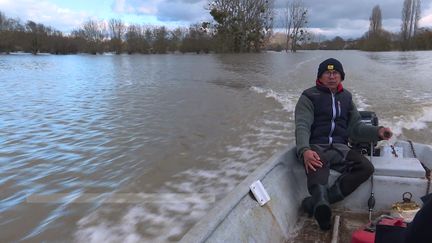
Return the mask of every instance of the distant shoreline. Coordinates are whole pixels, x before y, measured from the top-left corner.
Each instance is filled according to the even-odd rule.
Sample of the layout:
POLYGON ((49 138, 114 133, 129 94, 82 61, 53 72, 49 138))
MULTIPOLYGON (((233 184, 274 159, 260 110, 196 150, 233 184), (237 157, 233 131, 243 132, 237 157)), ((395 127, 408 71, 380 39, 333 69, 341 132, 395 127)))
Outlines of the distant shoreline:
MULTIPOLYGON (((219 54, 217 55, 223 54, 227 54, 231 55, 236 54, 240 55, 249 54, 275 53, 285 53, 288 55, 292 54, 292 52, 285 52, 284 50, 280 51, 270 50, 264 50, 260 52, 229 53, 216 53, 218 52, 203 53, 187 52, 183 53, 179 52, 167 53, 151 53, 153 54, 134 53, 130 54, 126 53, 117 54, 112 52, 107 52, 94 54, 82 52, 83 53, 70 53, 64 54, 44 53, 40 53, 34 54, 30 52, 12 52, 8 53, 4 52, 0 52, 0 56, 71 56, 75 55, 96 56, 151 56, 155 55, 159 56, 170 55, 200 55, 219 54)), ((400 53, 413 52, 432 51, 432 50, 415 50, 403 51, 399 50, 377 51, 366 51, 358 49, 343 49, 337 50, 315 49, 311 49, 313 50, 307 49, 305 50, 301 49, 296 52, 309 51, 354 51, 376 53, 398 52, 400 53)))

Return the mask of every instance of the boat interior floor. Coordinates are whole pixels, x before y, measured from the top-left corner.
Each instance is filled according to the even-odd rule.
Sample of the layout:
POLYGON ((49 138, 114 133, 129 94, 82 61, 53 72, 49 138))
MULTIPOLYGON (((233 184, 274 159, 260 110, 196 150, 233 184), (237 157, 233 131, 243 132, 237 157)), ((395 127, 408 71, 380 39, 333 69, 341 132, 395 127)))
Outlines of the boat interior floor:
MULTIPOLYGON (((296 225, 295 230, 292 234, 292 237, 285 242, 288 243, 324 243, 322 242, 329 243, 333 240, 332 239, 334 224, 336 215, 340 215, 340 221, 338 233, 338 242, 351 242, 351 237, 353 232, 361 228, 369 223, 369 214, 365 212, 364 213, 336 210, 332 210, 332 228, 327 231, 322 231, 313 217, 308 217, 308 215, 304 213, 300 215, 296 225)), ((384 214, 389 214, 384 212, 373 212, 372 219, 384 214)))

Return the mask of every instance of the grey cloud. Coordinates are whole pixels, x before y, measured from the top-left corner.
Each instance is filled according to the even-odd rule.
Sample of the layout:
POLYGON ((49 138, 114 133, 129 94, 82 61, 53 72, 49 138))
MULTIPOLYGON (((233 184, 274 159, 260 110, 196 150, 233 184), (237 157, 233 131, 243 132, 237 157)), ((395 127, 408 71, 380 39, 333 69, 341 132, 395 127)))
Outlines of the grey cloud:
MULTIPOLYGON (((402 8, 403 0, 380 0, 378 4, 376 0, 336 0, 330 1, 302 0, 309 11, 309 26, 315 28, 331 28, 338 24, 339 19, 368 20, 375 5, 379 4, 381 8, 384 19, 391 19, 400 18, 402 8)), ((127 12, 137 14, 146 14, 139 11, 140 7, 153 5, 157 10, 157 19, 164 21, 191 21, 204 18, 210 18, 209 13, 203 9, 210 2, 206 0, 165 0, 160 2, 149 0, 126 0, 124 6, 128 7, 127 12)), ((287 5, 288 0, 275 0, 274 6, 279 11, 287 5)), ((276 27, 281 27, 280 23, 276 23, 276 27)), ((114 2, 113 6, 117 5, 114 2)), ((423 2, 423 9, 425 4, 423 2)))
MULTIPOLYGON (((317 0, 303 0, 309 12, 309 20, 308 27, 325 30, 329 32, 334 32, 337 30, 346 33, 352 37, 359 37, 369 28, 369 20, 373 7, 379 4, 382 12, 384 29, 391 31, 397 31, 400 27, 400 23, 403 0, 382 0, 378 1, 374 0, 335 0, 331 1, 317 0)), ((165 0, 161 1, 153 0, 125 0, 124 4, 128 13, 135 14, 149 14, 142 11, 143 7, 151 7, 156 10, 154 14, 159 21, 193 23, 206 20, 211 20, 211 17, 205 8, 209 2, 208 0, 165 0)), ((281 11, 286 5, 289 0, 275 0, 275 5, 276 12, 281 11)), ((281 18, 276 16, 274 26, 281 29, 282 25, 281 18)), ((423 10, 430 8, 432 4, 423 0, 422 5, 423 10)))
POLYGON ((140 11, 140 7, 147 4, 145 3, 150 1, 132 0, 126 0, 123 2, 124 1, 113 0, 112 5, 111 3, 111 8, 114 12, 118 13, 135 14, 144 14, 140 11))
POLYGON ((157 16, 158 20, 163 21, 176 21, 191 22, 191 23, 204 20, 205 19, 209 19, 210 17, 205 7, 207 5, 207 1, 199 0, 193 0, 173 1, 167 0, 158 4, 157 9, 158 9, 157 16))
MULTIPOLYGON (((403 0, 382 0, 378 1, 374 0, 339 0, 327 1, 303 0, 304 4, 308 10, 309 22, 307 27, 324 30, 331 37, 338 35, 345 37, 352 37, 356 38, 361 36, 368 30, 369 24, 369 19, 374 6, 379 5, 381 9, 383 21, 383 28, 389 31, 396 32, 400 29, 403 0)), ((287 0, 276 0, 275 5, 276 10, 280 12, 286 6, 287 0)), ((432 6, 432 4, 422 1, 422 12, 432 6)), ((283 28, 281 18, 276 17, 275 27, 283 28)))
POLYGON ((167 2, 171 2, 186 3, 192 3, 190 4, 201 3, 199 2, 204 3, 202 2, 206 3, 208 1, 198 0, 176 0, 172 1, 165 1, 167 2))
POLYGON ((121 12, 129 14, 145 15, 149 15, 149 13, 142 10, 145 9, 155 9, 155 13, 151 15, 156 16, 158 20, 162 21, 185 22, 194 22, 211 18, 206 9, 205 11, 205 6, 207 6, 207 0, 165 0, 161 1, 151 0, 126 0, 123 2, 121 2, 114 0, 112 6, 113 11, 121 12))
MULTIPOLYGON (((378 3, 374 0, 351 1, 341 0, 325 1, 305 0, 304 3, 309 11, 309 26, 315 28, 333 28, 338 24, 340 19, 363 20, 368 21, 374 6, 379 5, 381 9, 383 17, 383 20, 389 18, 389 19, 400 18, 402 9, 403 0, 382 0, 378 3)), ((275 8, 282 9, 286 4, 286 0, 277 0, 275 4, 275 8)))

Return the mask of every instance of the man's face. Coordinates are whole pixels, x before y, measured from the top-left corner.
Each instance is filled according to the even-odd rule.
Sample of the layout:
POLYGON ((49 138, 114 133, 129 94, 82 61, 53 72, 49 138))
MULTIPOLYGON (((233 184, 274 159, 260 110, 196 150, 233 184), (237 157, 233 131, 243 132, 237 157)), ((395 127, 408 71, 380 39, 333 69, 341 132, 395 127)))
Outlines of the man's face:
POLYGON ((341 75, 338 71, 334 70, 328 70, 324 72, 319 79, 323 85, 333 91, 337 91, 337 88, 338 86, 341 82, 341 75))

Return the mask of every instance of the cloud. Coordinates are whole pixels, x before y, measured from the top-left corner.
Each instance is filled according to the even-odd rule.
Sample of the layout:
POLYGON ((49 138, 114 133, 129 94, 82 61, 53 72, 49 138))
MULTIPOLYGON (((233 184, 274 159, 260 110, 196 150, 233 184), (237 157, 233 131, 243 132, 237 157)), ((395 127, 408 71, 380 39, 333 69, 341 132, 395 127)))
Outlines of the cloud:
MULTIPOLYGON (((309 21, 308 27, 313 30, 330 37, 340 36, 344 38, 356 38, 361 36, 369 29, 369 19, 373 9, 377 4, 376 0, 349 1, 343 0, 324 1, 308 0, 303 0, 304 4, 308 9, 309 21)), ((209 1, 205 0, 115 0, 113 4, 113 10, 119 13, 153 16, 159 21, 163 23, 193 23, 212 19, 205 8, 209 1)), ((403 0, 382 0, 378 2, 381 9, 383 21, 383 28, 392 32, 396 32, 400 30, 401 14, 403 4, 403 0)), ((420 26, 432 25, 432 3, 427 6, 423 3, 422 7, 423 11, 423 17, 420 22, 420 26), (424 11, 426 8, 431 10, 424 11)), ((280 11, 286 6, 287 0, 275 0, 275 4, 276 12, 280 11)), ((280 17, 276 17, 275 27, 280 29, 283 26, 280 17)))
POLYGON ((134 0, 115 0, 112 5, 112 9, 115 13, 124 14, 134 14, 141 15, 139 14, 148 15, 155 15, 157 12, 157 4, 162 1, 160 0, 150 0, 146 1, 134 0))
POLYGON ((159 20, 164 21, 179 21, 196 22, 205 19, 209 19, 210 17, 206 9, 205 11, 206 1, 195 1, 191 0, 187 1, 188 0, 182 1, 173 1, 165 0, 158 5, 158 12, 157 16, 159 20))
MULTIPOLYGON (((309 0, 303 0, 304 4, 308 9, 309 19, 309 28, 320 29, 327 33, 333 33, 337 34, 337 31, 342 31, 341 36, 349 33, 357 37, 362 35, 369 28, 369 19, 373 9, 377 4, 376 0, 349 1, 343 0, 323 1, 309 0)), ((204 9, 209 2, 206 0, 114 0, 112 8, 115 12, 120 13, 155 16, 159 21, 166 22, 196 22, 210 19, 208 11, 204 9)), ((382 14, 384 29, 391 31, 398 31, 400 28, 400 23, 403 1, 401 0, 380 0, 379 4, 382 14)), ((428 13, 420 21, 420 26, 432 25, 432 2, 427 6, 422 2, 423 13, 428 13), (430 10, 424 11, 426 9, 430 10)), ((280 11, 287 5, 287 0, 275 0, 274 7, 280 11)), ((281 21, 276 18, 275 28, 282 27, 281 21)))
POLYGON ((423 27, 432 27, 432 14, 430 14, 424 17, 419 21, 419 25, 423 27))
POLYGON ((70 31, 80 25, 84 19, 90 18, 90 15, 85 12, 77 12, 66 8, 62 8, 56 5, 45 0, 0 0, 0 10, 4 12, 8 18, 15 18, 17 17, 23 21, 31 20, 38 23, 41 23, 47 26, 51 26, 57 29, 64 31, 70 31))
MULTIPOLYGON (((338 36, 347 37, 352 37, 356 38, 361 36, 369 29, 369 20, 374 6, 379 5, 382 13, 383 28, 388 31, 397 32, 400 30, 401 20, 401 15, 403 4, 403 0, 380 0, 378 5, 376 0, 349 1, 343 0, 334 0, 330 2, 326 1, 306 0, 302 0, 308 11, 309 21, 308 26, 314 33, 318 33, 332 37, 338 36)), ((432 2, 427 7, 423 0, 422 5, 422 13, 423 18, 419 21, 420 26, 432 26, 432 2)), ((286 7, 286 0, 276 0, 275 5, 276 9, 280 12, 286 7)), ((282 27, 280 16, 276 23, 276 27, 282 27)))
POLYGON ((365 20, 359 19, 354 20, 342 18, 334 21, 334 25, 331 27, 326 27, 316 28, 320 34, 327 36, 332 37, 338 36, 344 38, 349 38, 355 36, 360 36, 365 32, 369 29, 368 28, 369 22, 365 20))
MULTIPOLYGON (((205 8, 209 0, 112 0, 105 5, 98 5, 90 1, 83 6, 81 11, 60 7, 63 3, 59 0, 0 0, 0 11, 13 18, 19 17, 23 21, 31 20, 51 26, 62 31, 69 31, 80 26, 82 22, 90 18, 103 19, 114 17, 123 19, 131 22, 162 25, 169 26, 187 25, 203 21, 210 21, 211 17, 205 8), (53 1, 59 3, 54 5, 53 1)), ((309 19, 308 28, 327 35, 331 38, 335 36, 341 36, 345 38, 356 38, 361 36, 369 29, 369 20, 373 7, 377 4, 376 0, 349 1, 343 0, 324 1, 308 0, 303 0, 308 10, 309 19)), ((400 28, 403 0, 380 0, 379 5, 382 11, 383 23, 383 28, 389 31, 398 32, 400 28)), ((422 1, 422 17, 419 23, 420 27, 432 27, 432 1, 422 1)), ((275 9, 281 11, 286 5, 287 0, 275 0, 275 9)), ((283 28, 282 21, 276 16, 275 28, 283 28)), ((75 5, 79 5, 78 1, 75 5)))
MULTIPOLYGON (((373 7, 377 5, 376 0, 349 1, 343 0, 334 0, 330 2, 326 1, 304 0, 304 4, 308 9, 309 18, 311 26, 320 28, 321 27, 332 27, 338 23, 340 19, 361 20, 369 20, 373 7)), ((381 0, 379 4, 382 13, 383 19, 390 18, 400 18, 402 7, 402 0, 381 0)), ((276 0, 276 7, 280 9, 286 6, 285 0, 276 0)))
POLYGON ((168 22, 188 22, 193 23, 210 17, 207 10, 204 8, 207 4, 207 0, 152 0, 148 1, 136 0, 115 0, 112 5, 113 11, 117 13, 143 15, 154 15, 159 21, 168 22))
POLYGON ((422 15, 423 17, 420 19, 419 24, 422 27, 432 27, 432 1, 422 15))

